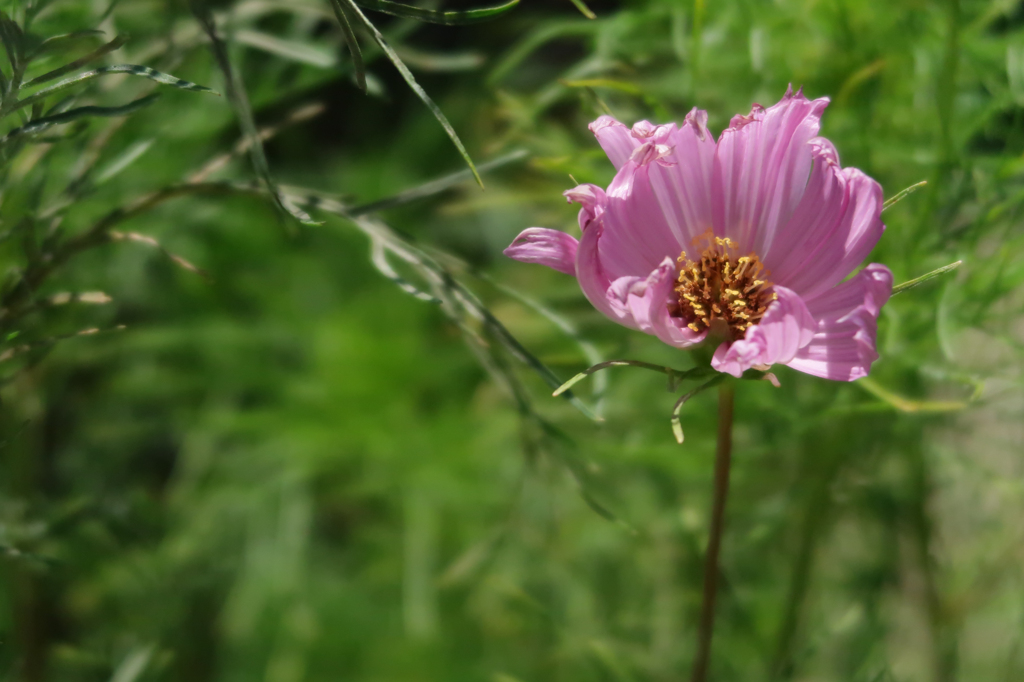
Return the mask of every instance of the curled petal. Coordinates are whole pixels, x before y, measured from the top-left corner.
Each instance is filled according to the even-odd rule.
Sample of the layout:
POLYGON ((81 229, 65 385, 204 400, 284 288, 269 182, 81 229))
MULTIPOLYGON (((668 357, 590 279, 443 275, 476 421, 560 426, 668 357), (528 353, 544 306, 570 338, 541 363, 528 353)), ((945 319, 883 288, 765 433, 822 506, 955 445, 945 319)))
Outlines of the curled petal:
POLYGON ((510 258, 523 262, 545 265, 566 274, 575 275, 575 264, 579 244, 577 239, 563 232, 546 228, 532 227, 521 232, 503 253, 510 258))
POLYGON ((604 231, 603 223, 599 221, 584 232, 578 247, 576 267, 577 278, 584 294, 591 304, 606 316, 627 326, 636 327, 626 322, 620 312, 612 308, 607 295, 612 279, 601 259, 599 249, 604 231))
POLYGON ((744 338, 730 343, 724 343, 716 350, 711 363, 716 370, 738 377, 745 371, 755 366, 768 366, 778 363, 787 364, 796 356, 797 352, 811 341, 817 325, 802 298, 786 287, 776 286, 775 291, 779 298, 772 303, 759 323, 748 328, 744 338))
POLYGON ((867 375, 871 365, 879 356, 876 349, 877 315, 892 293, 893 276, 887 267, 872 263, 851 279, 822 294, 808 303, 809 308, 818 321, 817 329, 809 344, 802 348, 788 364, 793 369, 831 380, 852 381, 867 375))
POLYGON ((677 283, 676 277, 678 272, 676 263, 667 258, 648 278, 646 292, 647 309, 644 315, 634 314, 642 331, 656 336, 665 343, 678 348, 685 348, 701 343, 706 337, 707 331, 696 333, 686 326, 686 322, 670 314, 668 303, 675 297, 674 287, 677 283))
POLYGON ((801 92, 793 93, 791 87, 780 102, 765 110, 756 106, 749 116, 734 117, 730 128, 723 132, 716 151, 713 181, 714 225, 716 235, 733 237, 739 244, 740 251, 763 254, 773 240, 777 228, 789 220, 803 196, 811 166, 811 154, 807 143, 818 134, 821 115, 830 101, 826 98, 809 101, 801 92))
POLYGON ((611 116, 605 115, 600 117, 589 125, 589 128, 594 135, 616 169, 620 169, 630 157, 634 149, 642 143, 632 135, 629 128, 615 119, 611 116))
POLYGON ((570 203, 576 203, 582 206, 578 217, 581 231, 585 231, 590 225, 602 217, 607 199, 605 191, 599 187, 590 183, 577 186, 562 193, 570 203))
POLYGON ((706 336, 706 332, 695 333, 678 319, 670 316, 668 306, 676 280, 677 266, 671 258, 666 258, 657 268, 645 277, 623 277, 612 282, 605 295, 617 322, 655 336, 667 343, 679 348, 686 348, 700 343, 706 336))

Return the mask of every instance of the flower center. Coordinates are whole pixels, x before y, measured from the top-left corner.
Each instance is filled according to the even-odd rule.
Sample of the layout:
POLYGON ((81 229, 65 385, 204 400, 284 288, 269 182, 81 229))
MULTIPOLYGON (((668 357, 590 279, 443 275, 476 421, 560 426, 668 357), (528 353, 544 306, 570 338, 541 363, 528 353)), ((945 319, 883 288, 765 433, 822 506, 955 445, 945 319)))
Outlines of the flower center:
POLYGON ((669 304, 670 314, 688 321, 687 326, 695 332, 700 333, 711 327, 715 320, 721 320, 733 338, 742 337, 748 327, 760 321, 770 303, 779 297, 772 290, 772 283, 766 279, 769 274, 755 253, 739 256, 736 252, 737 244, 728 238, 717 237, 709 230, 692 242, 696 248, 706 244, 698 260, 691 260, 684 250, 677 259, 680 265, 677 285, 674 289, 678 299, 669 304))

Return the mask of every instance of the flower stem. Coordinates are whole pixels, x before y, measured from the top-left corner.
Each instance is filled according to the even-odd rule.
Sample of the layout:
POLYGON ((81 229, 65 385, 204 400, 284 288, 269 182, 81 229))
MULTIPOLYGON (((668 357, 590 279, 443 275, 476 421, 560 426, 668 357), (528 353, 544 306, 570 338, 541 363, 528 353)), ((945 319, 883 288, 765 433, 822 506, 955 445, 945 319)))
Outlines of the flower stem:
POLYGON ((714 493, 710 534, 705 560, 702 605, 699 624, 697 652, 692 671, 691 682, 702 682, 706 680, 711 648, 714 622, 718 572, 718 561, 724 525, 724 517, 728 492, 731 457, 734 389, 730 381, 719 386, 718 427, 715 466, 714 493))

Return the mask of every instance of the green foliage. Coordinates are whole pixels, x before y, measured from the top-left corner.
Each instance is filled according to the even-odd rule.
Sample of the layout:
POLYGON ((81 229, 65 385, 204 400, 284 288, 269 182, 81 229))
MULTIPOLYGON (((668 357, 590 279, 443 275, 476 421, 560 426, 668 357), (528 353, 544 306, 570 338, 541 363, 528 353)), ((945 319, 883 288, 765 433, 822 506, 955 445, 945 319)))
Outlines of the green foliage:
POLYGON ((886 234, 871 260, 888 264, 908 287, 887 306, 879 330, 880 359, 869 379, 843 386, 776 368, 777 380, 737 384, 733 485, 728 511, 712 671, 713 680, 1016 680, 1024 676, 1024 597, 1019 519, 1024 511, 1022 337, 1024 274, 1024 15, 1003 0, 782 2, 643 0, 522 2, 488 22, 438 26, 417 18, 471 17, 486 2, 419 2, 399 17, 363 13, 390 3, 314 0, 209 2, 3 2, 0 119, 0 253, 4 270, 0 301, 0 680, 522 680, 657 680, 683 677, 693 658, 710 503, 715 419, 713 391, 695 394, 677 413, 687 441, 676 444, 670 419, 679 394, 703 386, 688 356, 605 320, 585 300, 571 277, 505 260, 500 252, 524 226, 575 229, 576 211, 559 194, 575 181, 607 184, 613 172, 585 125, 607 111, 624 121, 680 119, 695 105, 707 110, 716 135, 734 114, 777 101, 790 81, 812 96, 832 96, 822 129, 844 159, 881 181, 889 197, 886 234), (563 381, 611 357, 643 364, 593 373, 567 401, 550 395, 563 381), (216 87, 224 98, 162 86, 170 80, 216 87), (465 168, 471 153, 488 185, 482 192, 465 168), (113 73, 118 64, 146 64, 146 73, 113 73))

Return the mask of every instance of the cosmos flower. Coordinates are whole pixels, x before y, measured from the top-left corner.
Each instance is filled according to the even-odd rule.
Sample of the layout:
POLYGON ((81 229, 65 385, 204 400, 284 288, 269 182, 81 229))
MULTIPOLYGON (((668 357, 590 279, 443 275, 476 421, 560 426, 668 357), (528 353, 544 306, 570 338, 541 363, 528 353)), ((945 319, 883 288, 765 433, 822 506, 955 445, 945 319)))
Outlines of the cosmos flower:
POLYGON ((749 115, 736 115, 717 142, 707 128, 707 112, 693 109, 681 125, 640 122, 630 128, 606 115, 589 126, 618 172, 607 190, 588 183, 564 192, 569 201, 579 204, 580 240, 560 231, 536 227, 524 230, 504 252, 513 259, 545 265, 576 277, 588 300, 607 317, 684 350, 707 341, 718 344, 711 363, 715 369, 738 377, 747 369, 765 370, 777 363, 826 379, 851 381, 866 375, 876 357, 876 325, 879 312, 892 293, 892 274, 884 265, 870 264, 848 279, 883 235, 881 186, 856 168, 841 168, 834 145, 816 134, 828 98, 810 100, 790 88, 780 102, 766 109, 756 104, 749 115))

